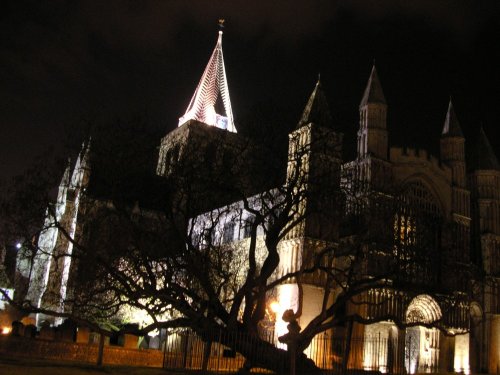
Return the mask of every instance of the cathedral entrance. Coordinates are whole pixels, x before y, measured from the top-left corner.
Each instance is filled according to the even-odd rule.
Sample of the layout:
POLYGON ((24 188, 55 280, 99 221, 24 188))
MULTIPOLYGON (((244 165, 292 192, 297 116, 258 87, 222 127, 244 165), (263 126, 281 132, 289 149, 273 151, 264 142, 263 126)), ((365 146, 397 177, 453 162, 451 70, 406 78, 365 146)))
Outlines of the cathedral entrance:
POLYGON ((439 353, 439 331, 434 328, 427 328, 417 323, 431 324, 441 318, 441 311, 439 306, 433 298, 427 295, 419 295, 412 300, 408 307, 406 314, 406 319, 407 323, 416 325, 407 328, 405 338, 405 367, 408 374, 427 372, 434 372, 438 369, 439 353))

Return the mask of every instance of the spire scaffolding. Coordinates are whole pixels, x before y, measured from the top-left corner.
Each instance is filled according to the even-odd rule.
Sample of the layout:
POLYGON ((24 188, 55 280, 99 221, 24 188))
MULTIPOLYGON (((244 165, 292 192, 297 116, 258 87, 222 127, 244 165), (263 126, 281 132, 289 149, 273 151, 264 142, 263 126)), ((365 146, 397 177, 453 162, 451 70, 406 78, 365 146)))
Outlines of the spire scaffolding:
POLYGON ((205 69, 200 81, 185 113, 179 120, 178 126, 181 126, 189 120, 194 120, 202 122, 208 125, 215 126, 236 133, 226 77, 222 48, 222 30, 220 30, 216 46, 205 69))

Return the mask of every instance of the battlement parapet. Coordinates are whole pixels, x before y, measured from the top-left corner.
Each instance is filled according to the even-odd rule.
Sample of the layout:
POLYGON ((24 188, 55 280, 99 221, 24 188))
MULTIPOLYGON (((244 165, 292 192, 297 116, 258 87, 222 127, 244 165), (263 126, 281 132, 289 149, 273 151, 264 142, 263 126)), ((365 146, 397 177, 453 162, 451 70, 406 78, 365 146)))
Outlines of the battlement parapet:
POLYGON ((393 163, 400 163, 417 162, 428 163, 432 165, 432 167, 445 171, 449 170, 449 168, 441 163, 439 159, 434 156, 429 154, 427 150, 423 149, 404 147, 391 147, 390 152, 390 161, 393 163))

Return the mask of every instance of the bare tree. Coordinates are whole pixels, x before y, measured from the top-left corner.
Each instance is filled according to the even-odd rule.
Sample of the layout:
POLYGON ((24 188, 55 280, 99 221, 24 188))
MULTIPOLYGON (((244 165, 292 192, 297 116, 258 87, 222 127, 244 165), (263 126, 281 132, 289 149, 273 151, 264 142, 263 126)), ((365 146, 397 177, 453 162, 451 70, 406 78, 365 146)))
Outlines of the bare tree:
MULTIPOLYGON (((435 275, 427 252, 443 245, 441 234, 431 229, 442 225, 436 221, 429 225, 429 215, 406 200, 404 192, 373 191, 365 181, 353 179, 341 185, 340 139, 331 131, 322 130, 317 136, 308 138, 299 132, 291 135, 286 181, 273 189, 264 189, 249 196, 248 178, 228 180, 216 163, 227 163, 227 159, 216 150, 214 159, 202 161, 204 166, 211 165, 212 172, 205 176, 211 184, 217 183, 215 190, 234 199, 234 203, 200 213, 200 191, 203 181, 197 181, 189 160, 176 160, 176 166, 186 175, 163 182, 160 178, 142 179, 148 183, 148 193, 159 199, 142 203, 131 196, 111 194, 107 197, 92 188, 92 183, 78 186, 78 220, 70 225, 50 207, 45 227, 27 231, 30 238, 56 227, 62 242, 71 244, 72 251, 63 250, 46 253, 53 258, 51 272, 68 273, 61 285, 47 285, 42 305, 26 298, 18 303, 27 311, 73 319, 105 332, 104 323, 120 316, 127 307, 142 311, 150 320, 135 333, 145 333, 155 329, 190 328, 208 342, 218 341, 247 357, 247 367, 261 367, 277 371, 288 370, 295 364, 297 371, 312 373, 319 369, 303 353, 316 335, 346 324, 392 321, 399 327, 424 323, 446 329, 448 321, 408 321, 401 308, 411 297, 423 291, 439 296, 438 280, 427 283, 417 283, 423 275, 435 275), (270 344, 259 330, 277 288, 286 284, 297 285, 299 305, 284 315, 290 331, 279 338, 289 346, 287 351, 270 344), (303 312, 304 288, 308 284, 322 289, 322 304, 316 315, 302 328, 297 323, 303 312), (376 300, 372 291, 400 290, 410 294, 394 303, 392 293, 376 300), (287 242, 301 245, 292 249, 294 256, 287 255, 287 242), (313 158, 316 154, 337 156, 331 159, 313 158), (266 350, 254 352, 255 343, 266 350), (379 308, 391 304, 399 308, 379 308)), ((245 148, 232 153, 231 163, 239 166, 233 173, 240 174, 246 165, 242 160, 256 149, 241 143, 245 148)), ((107 173, 99 176, 112 182, 112 188, 128 186, 113 180, 113 171, 108 169, 107 173)), ((32 254, 42 254, 45 249, 33 240, 32 254)), ((190 156, 199 145, 195 145, 182 151, 190 156)))

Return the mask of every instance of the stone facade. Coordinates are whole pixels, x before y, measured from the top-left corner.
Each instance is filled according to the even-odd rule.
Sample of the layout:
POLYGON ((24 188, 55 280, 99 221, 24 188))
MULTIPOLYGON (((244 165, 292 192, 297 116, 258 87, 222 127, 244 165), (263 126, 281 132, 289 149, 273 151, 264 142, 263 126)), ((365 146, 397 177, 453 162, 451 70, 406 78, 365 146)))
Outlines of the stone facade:
MULTIPOLYGON (((367 291, 368 307, 349 307, 361 315, 374 318, 389 313, 417 326, 403 331, 386 320, 370 326, 351 327, 356 334, 366 338, 376 335, 386 338, 397 337, 400 346, 398 363, 408 372, 448 369, 466 372, 498 372, 500 339, 500 166, 483 131, 480 132, 478 143, 470 148, 471 160, 466 159, 466 143, 450 101, 440 141, 440 156, 435 158, 423 150, 390 147, 386 122, 388 106, 374 66, 359 107, 360 116, 356 159, 342 160, 343 137, 335 128, 319 82, 313 92, 296 129, 290 134, 288 164, 280 171, 262 155, 268 152, 238 134, 192 120, 181 125, 161 140, 157 173, 175 186, 173 199, 185 219, 194 218, 201 212, 235 201, 242 194, 248 197, 271 188, 276 181, 268 176, 283 177, 281 184, 299 180, 298 189, 303 189, 306 198, 296 206, 298 215, 309 213, 306 220, 291 231, 280 245, 281 262, 278 273, 292 272, 308 262, 318 247, 342 242, 347 236, 341 229, 341 217, 348 211, 358 212, 349 199, 342 206, 338 194, 342 190, 355 200, 363 200, 362 208, 371 211, 374 195, 412 208, 398 213, 382 230, 396 241, 394 248, 384 250, 402 258, 416 255, 410 253, 418 231, 425 231, 429 240, 425 253, 419 254, 424 266, 405 269, 401 274, 403 281, 417 285, 423 293, 413 296, 394 289, 367 291), (188 181, 190 193, 196 192, 195 202, 184 201, 190 197, 184 190, 188 181), (425 288, 443 297, 438 302, 425 292, 425 288), (441 333, 427 325, 440 321, 441 333), (465 270, 472 280, 466 279, 455 270, 465 270), (452 339, 443 333, 459 334, 452 339), (423 215, 416 219, 414 208, 423 215)), ((51 223, 60 222, 71 236, 79 236, 80 195, 87 183, 89 171, 86 165, 87 147, 82 153, 72 175, 68 169, 61 183, 56 209, 48 212, 46 226, 39 239, 40 248, 45 250, 34 259, 32 277, 27 299, 35 306, 62 310, 60 303, 66 295, 71 266, 68 262, 72 249, 71 243, 51 223), (58 264, 52 262, 52 255, 60 255, 58 264)), ((304 309, 300 324, 304 327, 320 310, 323 297, 321 277, 311 273, 304 281, 304 309)), ((245 216, 239 215, 238 226, 224 227, 225 221, 221 220, 219 231, 225 242, 245 241, 245 216)), ((297 308, 297 284, 280 285, 276 293, 282 308, 297 308)), ((381 370, 389 370, 388 349, 375 358, 381 370)), ((228 205, 228 216, 243 212, 240 203, 228 205)), ((361 355, 348 361, 362 363, 371 368, 370 358, 361 355)), ((366 269, 377 266, 379 258, 366 260, 366 269)), ((353 226, 348 236, 361 236, 353 226)), ((374 352, 367 347, 365 353, 374 352)))
MULTIPOLYGON (((425 150, 389 147, 386 120, 387 104, 374 67, 361 102, 357 157, 349 162, 341 160, 342 134, 335 131, 319 82, 309 100, 296 130, 290 134, 287 181, 293 180, 307 193, 297 208, 298 215, 311 212, 302 223, 289 232, 280 245, 280 264, 278 275, 298 270, 307 263, 316 249, 343 241, 344 234, 339 227, 343 214, 335 194, 342 190, 357 201, 363 196, 365 208, 373 204, 372 197, 381 197, 392 202, 400 200, 407 208, 381 230, 392 235, 397 234, 395 256, 408 257, 419 238, 417 232, 425 233, 429 242, 421 245, 426 252, 419 254, 421 264, 401 271, 402 279, 419 290, 421 294, 409 294, 393 288, 368 292, 365 297, 371 302, 361 308, 353 306, 351 311, 370 319, 392 313, 399 321, 418 325, 404 330, 384 321, 368 326, 355 325, 352 333, 365 338, 364 354, 348 360, 352 366, 371 368, 377 363, 381 371, 427 372, 441 370, 471 372, 488 371, 495 374, 498 364, 499 271, 500 187, 500 167, 484 133, 480 133, 479 144, 466 151, 477 156, 466 159, 465 140, 451 102, 445 117, 438 157, 432 156, 425 150), (374 357, 370 342, 375 337, 393 340, 401 347, 390 356, 387 347, 374 357), (440 330, 428 326, 438 321, 440 330), (389 361, 401 367, 389 369, 389 361), (429 295, 439 295, 439 302, 429 295), (331 215, 317 214, 321 211, 331 215)), ((303 279, 303 311, 299 323, 303 328, 321 309, 324 280, 318 275, 312 274, 303 279)), ((295 283, 277 287, 276 298, 283 309, 298 309, 298 289, 295 283)), ((366 269, 380 266, 376 255, 366 261, 366 269)), ((287 325, 278 319, 275 330, 283 331, 287 325)), ((348 235, 360 237, 355 226, 348 235)), ((350 210, 348 201, 343 209, 350 210)))

